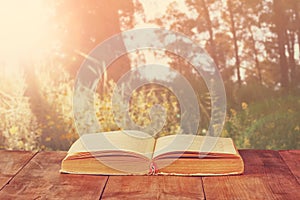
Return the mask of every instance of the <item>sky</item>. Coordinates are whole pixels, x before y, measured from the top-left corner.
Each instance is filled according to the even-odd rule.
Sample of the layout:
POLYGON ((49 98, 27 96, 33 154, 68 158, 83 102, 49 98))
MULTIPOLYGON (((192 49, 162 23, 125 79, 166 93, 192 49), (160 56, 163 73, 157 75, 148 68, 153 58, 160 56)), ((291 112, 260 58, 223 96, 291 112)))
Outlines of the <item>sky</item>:
MULTIPOLYGON (((154 0, 140 0, 143 6, 146 17, 146 21, 150 21, 163 16, 165 14, 169 4, 175 1, 173 0, 164 0, 160 1, 154 0)), ((141 72, 144 77, 145 75, 147 79, 152 80, 156 79, 163 80, 169 79, 171 77, 175 77, 175 73, 165 67, 162 67, 159 71, 155 70, 151 70, 150 68, 145 69, 141 72)), ((169 66, 168 62, 170 62, 170 59, 165 58, 165 59, 155 56, 154 52, 147 51, 146 53, 145 51, 145 57, 146 63, 139 63, 142 64, 155 64, 160 65, 169 66)), ((146 23, 141 20, 142 19, 138 19, 137 22, 138 22, 135 26, 135 28, 141 28, 158 27, 158 26, 152 23, 146 23)), ((176 1, 180 9, 187 12, 188 10, 185 5, 183 0, 179 0, 177 1, 176 1)), ((138 59, 138 55, 133 54, 132 57, 134 59, 138 59)))
MULTIPOLYGON (((174 2, 174 0, 163 0, 159 1, 155 0, 140 0, 140 1, 143 5, 146 16, 147 14, 147 19, 150 20, 155 18, 160 17, 165 14, 165 12, 167 8, 170 3, 174 2)), ((186 11, 185 1, 183 0, 178 0, 176 1, 179 7, 185 11, 186 11)))
MULTIPOLYGON (((1 44, 0 49, 0 60, 7 59, 12 64, 16 65, 16 59, 22 59, 29 55, 38 57, 43 55, 42 46, 46 46, 45 42, 49 36, 50 37, 46 21, 45 15, 45 11, 48 11, 46 6, 39 0, 22 1, 16 0, 0 0, 0 25, 1 29, 0 34, 0 40, 1 44)), ((189 15, 190 13, 185 5, 185 0, 160 0, 162 1, 154 0, 139 0, 143 5, 146 16, 146 21, 152 20, 163 16, 166 12, 168 5, 173 2, 177 3, 179 9, 189 15)), ((156 25, 143 22, 141 19, 137 21, 136 28, 149 27, 157 27, 156 25)), ((154 55, 148 54, 146 61, 152 63, 159 60, 154 55)), ((296 58, 299 59, 299 51, 296 47, 296 58)), ((166 64, 167 62, 161 59, 162 64, 166 64)), ((202 43, 206 41, 206 38, 200 40, 202 43)), ((163 72, 160 76, 163 76, 163 72)))
MULTIPOLYGON (((148 20, 152 20, 156 18, 162 17, 166 12, 166 10, 169 4, 173 2, 176 2, 179 9, 183 12, 190 16, 192 16, 191 12, 188 9, 185 4, 185 0, 165 0, 161 1, 153 0, 138 0, 142 3, 146 17, 146 21, 148 20)), ((137 28, 148 27, 155 27, 155 25, 147 23, 141 22, 143 21, 137 21, 140 23, 136 25, 137 28)), ((202 46, 203 47, 207 39, 206 40, 205 33, 204 35, 200 35, 196 40, 200 42, 200 46, 202 46)), ((299 51, 298 44, 295 44, 295 59, 299 61, 299 56, 300 52, 299 51)), ((155 60, 155 57, 149 55, 147 62, 151 62, 155 60)), ((242 75, 244 78, 244 69, 240 69, 242 70, 242 75)), ((256 36, 261 36, 261 34, 257 32, 256 36)), ((163 73, 159 75, 161 76, 161 77, 165 75, 163 73)), ((149 76, 151 76, 151 72, 149 72, 149 76)), ((288 51, 287 53, 286 51, 287 55, 288 57, 288 51)), ((152 75, 155 77, 155 74, 152 75)))

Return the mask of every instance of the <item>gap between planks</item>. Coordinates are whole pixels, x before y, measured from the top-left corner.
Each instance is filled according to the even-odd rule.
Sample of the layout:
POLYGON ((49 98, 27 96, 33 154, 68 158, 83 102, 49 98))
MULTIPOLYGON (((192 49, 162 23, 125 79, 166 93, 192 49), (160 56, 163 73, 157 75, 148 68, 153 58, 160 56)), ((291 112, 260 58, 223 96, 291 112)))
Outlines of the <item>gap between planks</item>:
POLYGON ((7 185, 9 185, 10 182, 23 170, 26 165, 28 165, 28 163, 40 152, 38 151, 36 152, 34 152, 32 156, 26 161, 14 175, 12 175, 6 183, 6 184, 3 185, 0 189, 1 192, 7 185))
MULTIPOLYGON (((293 150, 280 150, 278 151, 280 156, 283 161, 287 166, 287 167, 298 183, 300 184, 300 170, 296 163, 297 159, 297 157, 294 161, 294 156, 291 154, 294 152, 296 154, 293 150)), ((300 153, 298 153, 299 155, 298 160, 299 158, 298 163, 300 160, 300 153)))
POLYGON ((100 195, 99 200, 101 200, 103 196, 105 190, 109 179, 111 177, 109 176, 108 176, 105 183, 100 195))

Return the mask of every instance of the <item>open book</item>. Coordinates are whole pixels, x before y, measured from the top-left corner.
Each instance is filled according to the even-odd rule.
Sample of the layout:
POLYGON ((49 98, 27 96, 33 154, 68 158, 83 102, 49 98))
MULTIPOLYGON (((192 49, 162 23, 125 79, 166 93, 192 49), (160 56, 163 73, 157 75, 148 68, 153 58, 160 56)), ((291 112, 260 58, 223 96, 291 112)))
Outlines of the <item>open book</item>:
POLYGON ((209 175, 218 175, 241 174, 244 170, 244 166, 243 161, 230 138, 219 138, 206 136, 184 135, 175 135, 165 136, 155 139, 143 132, 130 130, 128 131, 118 131, 90 134, 83 135, 73 144, 69 150, 67 155, 62 162, 60 171, 64 173, 87 174, 116 175, 182 175, 186 176, 209 175))

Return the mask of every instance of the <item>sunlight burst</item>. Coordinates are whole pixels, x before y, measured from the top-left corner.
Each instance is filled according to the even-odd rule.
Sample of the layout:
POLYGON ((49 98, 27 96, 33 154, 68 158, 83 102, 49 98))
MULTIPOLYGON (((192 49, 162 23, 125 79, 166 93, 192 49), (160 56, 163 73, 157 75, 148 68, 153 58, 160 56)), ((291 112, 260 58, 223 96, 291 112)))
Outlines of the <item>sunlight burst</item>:
POLYGON ((47 26, 47 7, 43 3, 43 1, 35 0, 26 1, 10 0, 0 0, 0 24, 1 28, 0 35, 0 39, 1 43, 0 48, 0 60, 5 62, 10 59, 18 60, 23 59, 27 57, 34 57, 39 56, 41 52, 41 48, 45 45, 48 37, 47 26))

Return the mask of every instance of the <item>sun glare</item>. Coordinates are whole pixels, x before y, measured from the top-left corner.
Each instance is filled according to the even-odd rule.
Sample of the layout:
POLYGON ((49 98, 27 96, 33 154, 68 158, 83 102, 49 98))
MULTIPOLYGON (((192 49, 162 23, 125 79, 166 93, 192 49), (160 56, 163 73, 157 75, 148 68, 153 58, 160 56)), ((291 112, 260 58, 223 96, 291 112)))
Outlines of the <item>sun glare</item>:
POLYGON ((47 26, 46 22, 47 20, 46 7, 41 0, 19 1, 21 0, 0 0, 0 25, 1 29, 0 34, 0 61, 6 61, 9 59, 23 59, 27 57, 33 57, 38 56, 42 52, 41 49, 45 43, 47 36, 47 26))

